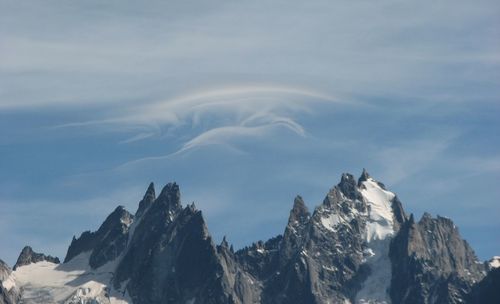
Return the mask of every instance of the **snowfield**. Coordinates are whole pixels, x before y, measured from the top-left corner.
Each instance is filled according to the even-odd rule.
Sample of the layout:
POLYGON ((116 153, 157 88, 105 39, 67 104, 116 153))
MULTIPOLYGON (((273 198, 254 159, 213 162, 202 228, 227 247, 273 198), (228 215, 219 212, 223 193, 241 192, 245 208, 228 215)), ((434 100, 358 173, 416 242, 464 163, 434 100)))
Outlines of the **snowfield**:
POLYGON ((63 264, 56 264, 44 261, 28 265, 22 266, 13 271, 10 278, 12 286, 16 286, 22 290, 23 303, 28 304, 50 304, 54 303, 71 304, 131 304, 132 302, 129 297, 121 292, 112 289, 110 284, 113 274, 110 270, 114 268, 115 262, 111 262, 97 269, 92 270, 89 265, 90 251, 79 255, 67 263, 63 264))
POLYGON ((491 268, 500 268, 500 256, 494 256, 489 262, 490 269, 491 268))
POLYGON ((391 303, 388 293, 390 286, 392 274, 391 271, 391 263, 389 257, 389 247, 392 235, 395 233, 393 223, 394 219, 392 207, 392 202, 395 197, 395 194, 380 187, 377 182, 370 178, 361 185, 361 193, 368 206, 368 216, 366 224, 366 232, 365 239, 369 247, 369 253, 366 258, 366 262, 370 267, 372 271, 370 276, 364 282, 362 288, 357 294, 355 303, 366 304, 384 304, 391 303))
POLYGON ((369 208, 368 212, 367 231, 366 239, 369 243, 374 240, 382 240, 391 235, 394 234, 393 221, 392 201, 395 197, 395 194, 389 191, 382 189, 373 179, 369 179, 362 183, 361 192, 364 198, 368 203, 369 208))

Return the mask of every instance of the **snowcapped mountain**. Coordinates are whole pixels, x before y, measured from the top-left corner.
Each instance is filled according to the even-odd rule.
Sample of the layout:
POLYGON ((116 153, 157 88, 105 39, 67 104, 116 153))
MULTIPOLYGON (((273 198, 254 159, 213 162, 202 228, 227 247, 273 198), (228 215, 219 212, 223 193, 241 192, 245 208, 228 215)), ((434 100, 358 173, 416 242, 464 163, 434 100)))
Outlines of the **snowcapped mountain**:
POLYGON ((220 245, 214 244, 201 213, 193 204, 185 207, 181 205, 179 186, 174 183, 167 184, 157 198, 153 183, 149 186, 134 216, 122 207, 115 208, 95 233, 88 231, 73 239, 62 264, 56 258, 34 252, 30 247, 24 248, 13 271, 0 260, 0 304, 31 303, 103 303, 132 304, 180 303, 197 304, 224 303, 402 303, 500 303, 500 257, 485 263, 479 262, 470 246, 460 236, 458 230, 450 219, 442 217, 433 218, 427 213, 418 221, 406 214, 397 196, 364 171, 357 181, 351 174, 343 174, 340 183, 330 190, 322 203, 311 214, 300 196, 296 196, 284 233, 265 242, 259 241, 236 252, 224 237, 220 245))

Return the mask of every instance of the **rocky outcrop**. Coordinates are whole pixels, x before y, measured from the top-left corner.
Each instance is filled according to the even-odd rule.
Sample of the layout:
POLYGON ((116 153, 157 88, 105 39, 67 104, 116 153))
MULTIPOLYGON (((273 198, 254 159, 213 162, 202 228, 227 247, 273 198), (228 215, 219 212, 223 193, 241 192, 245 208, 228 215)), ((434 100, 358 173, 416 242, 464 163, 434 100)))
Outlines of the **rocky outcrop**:
MULTIPOLYGON (((277 238, 275 242, 258 243, 237 253, 238 261, 262 286, 261 303, 326 303, 330 301, 334 303, 355 302, 357 295, 370 273, 372 265, 366 262, 371 249, 367 236, 367 225, 370 219, 371 202, 363 194, 360 187, 370 176, 365 172, 365 180, 360 179, 359 184, 351 174, 343 174, 340 183, 329 191, 322 205, 316 208, 311 216, 300 196, 295 199, 283 238, 277 238)), ((388 212, 400 215, 390 219, 398 223, 405 220, 404 212, 398 210, 388 212)), ((392 196, 384 202, 389 210, 398 203, 391 202, 392 196)), ((378 187, 378 183, 372 182, 378 187)))
POLYGON ((97 231, 93 232, 87 231, 83 233, 78 239, 74 237, 68 249, 64 262, 68 262, 73 258, 81 253, 91 251, 91 254, 89 263, 92 268, 97 268, 114 259, 120 255, 127 246, 129 228, 133 221, 133 217, 123 206, 119 206, 109 215, 97 231))
POLYGON ((304 238, 307 234, 306 230, 311 216, 301 196, 297 196, 294 201, 293 207, 290 213, 288 223, 285 229, 282 245, 279 251, 279 258, 280 266, 285 266, 296 253, 304 243, 304 238))
POLYGON ((116 270, 114 287, 126 289, 133 300, 137 304, 146 303, 150 304, 161 303, 232 303, 232 290, 224 290, 224 283, 225 277, 216 248, 209 234, 201 213, 193 204, 183 209, 180 200, 180 192, 177 184, 173 183, 166 185, 159 196, 149 207, 145 208, 141 219, 134 228, 127 251, 116 270))
POLYGON ((35 263, 43 261, 47 261, 52 263, 59 264, 60 262, 58 258, 56 257, 52 257, 52 256, 34 252, 32 248, 29 246, 25 246, 22 250, 13 269, 15 270, 19 267, 33 263, 35 263))
POLYGON ((147 189, 145 194, 144 194, 143 198, 139 203, 138 209, 135 214, 135 216, 137 219, 141 217, 148 208, 152 205, 156 198, 155 192, 154 183, 150 183, 150 184, 147 189))
POLYGON ((467 294, 471 292, 473 285, 483 277, 485 268, 483 264, 479 263, 472 249, 460 236, 458 230, 451 220, 443 217, 432 218, 429 213, 425 213, 419 222, 415 222, 413 215, 403 226, 399 233, 392 242, 390 254, 393 272, 391 288, 391 296, 394 303, 462 303, 467 298, 467 294))

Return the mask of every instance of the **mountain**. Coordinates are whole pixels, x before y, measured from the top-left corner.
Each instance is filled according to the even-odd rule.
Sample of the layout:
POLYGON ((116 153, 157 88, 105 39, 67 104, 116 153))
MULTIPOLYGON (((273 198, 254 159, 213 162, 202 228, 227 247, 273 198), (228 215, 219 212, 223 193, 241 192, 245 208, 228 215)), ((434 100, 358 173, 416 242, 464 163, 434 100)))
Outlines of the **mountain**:
POLYGON ((29 246, 25 246, 22 250, 15 265, 13 269, 15 270, 19 267, 26 265, 43 261, 47 261, 52 263, 59 264, 60 262, 58 258, 56 257, 52 257, 52 256, 34 252, 32 248, 29 246))
POLYGON ((403 304, 480 303, 500 303, 500 258, 486 263, 479 262, 468 242, 462 239, 457 228, 450 219, 425 213, 419 221, 406 213, 398 197, 364 171, 359 179, 350 174, 343 174, 339 184, 330 189, 322 203, 310 212, 301 196, 295 198, 284 233, 266 241, 259 241, 237 251, 224 238, 220 244, 215 244, 208 230, 201 211, 193 204, 182 207, 179 186, 175 183, 168 183, 156 197, 154 185, 150 184, 136 212, 132 214, 119 205, 95 232, 87 231, 73 239, 62 264, 55 258, 36 253, 28 246, 23 250, 12 272, 4 262, 0 263, 0 304, 31 303, 126 303, 145 304, 174 303, 200 304, 223 303, 267 303, 271 304, 292 303, 399 303, 403 304))

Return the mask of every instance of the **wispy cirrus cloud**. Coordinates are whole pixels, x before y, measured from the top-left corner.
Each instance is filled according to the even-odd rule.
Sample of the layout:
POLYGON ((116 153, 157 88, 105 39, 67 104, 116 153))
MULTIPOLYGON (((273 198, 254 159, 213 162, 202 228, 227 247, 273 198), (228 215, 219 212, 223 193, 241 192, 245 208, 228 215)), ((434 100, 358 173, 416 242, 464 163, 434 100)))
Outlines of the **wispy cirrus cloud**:
POLYGON ((57 129, 72 128, 93 128, 123 132, 124 128, 132 129, 132 136, 119 142, 125 144, 156 137, 189 133, 191 137, 180 143, 180 147, 176 150, 162 156, 148 157, 130 162, 145 160, 159 159, 176 155, 192 149, 210 145, 220 145, 238 151, 231 143, 236 140, 243 138, 254 138, 265 137, 271 134, 273 130, 281 128, 287 130, 299 136, 306 136, 307 132, 298 120, 301 116, 312 114, 319 104, 348 104, 354 101, 340 100, 335 97, 312 90, 287 86, 246 85, 248 86, 230 86, 214 89, 203 90, 160 101, 147 102, 125 106, 121 111, 113 111, 109 117, 97 120, 68 123, 52 127, 57 129))

